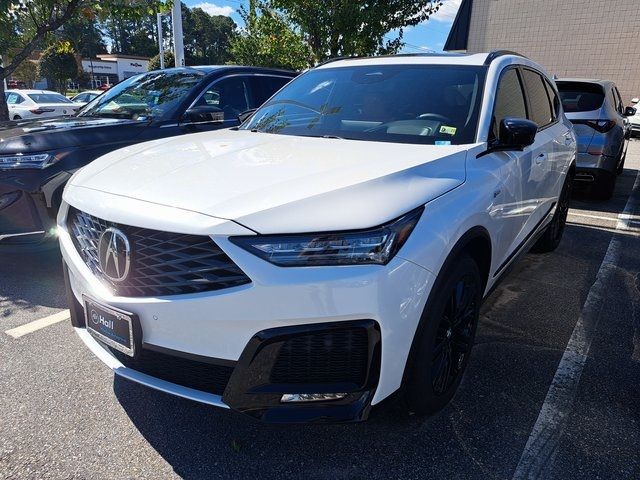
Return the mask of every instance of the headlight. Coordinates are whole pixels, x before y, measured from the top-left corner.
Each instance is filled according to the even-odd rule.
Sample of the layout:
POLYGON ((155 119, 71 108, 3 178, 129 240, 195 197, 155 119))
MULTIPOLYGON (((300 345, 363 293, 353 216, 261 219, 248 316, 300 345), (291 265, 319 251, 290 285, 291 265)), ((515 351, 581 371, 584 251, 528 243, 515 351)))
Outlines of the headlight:
POLYGON ((60 155, 56 155, 49 153, 40 153, 36 154, 22 154, 0 155, 0 169, 23 169, 32 168, 42 169, 58 161, 61 157, 60 155))
POLYGON ((246 250, 271 263, 285 267, 343 265, 378 264, 383 265, 389 262, 406 241, 420 217, 424 207, 420 207, 405 215, 384 225, 370 229, 348 232, 336 232, 288 235, 274 235, 230 237, 230 241, 246 250))

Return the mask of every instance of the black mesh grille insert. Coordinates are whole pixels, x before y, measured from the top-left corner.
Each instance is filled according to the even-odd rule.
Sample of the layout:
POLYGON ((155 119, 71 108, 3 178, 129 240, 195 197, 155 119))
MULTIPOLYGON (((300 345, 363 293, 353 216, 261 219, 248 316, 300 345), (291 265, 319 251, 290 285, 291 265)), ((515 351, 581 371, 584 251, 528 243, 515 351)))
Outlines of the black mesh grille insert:
POLYGON ((95 275, 112 288, 116 295, 132 297, 163 296, 216 290, 245 284, 251 281, 244 273, 209 237, 166 232, 111 223, 78 210, 71 208, 68 217, 68 228, 75 246, 85 262, 95 275), (99 262, 98 253, 98 246, 101 234, 109 227, 116 227, 126 235, 131 247, 131 266, 127 278, 122 282, 114 282, 104 275, 99 262))
POLYGON ((367 331, 363 328, 344 328, 292 337, 283 344, 271 374, 271 383, 297 384, 306 383, 352 383, 359 386, 363 385, 366 379, 368 360, 368 338, 367 331))
POLYGON ((222 395, 233 371, 233 367, 212 364, 170 355, 142 348, 139 357, 134 359, 110 347, 106 347, 123 365, 137 371, 175 384, 218 395, 222 395))

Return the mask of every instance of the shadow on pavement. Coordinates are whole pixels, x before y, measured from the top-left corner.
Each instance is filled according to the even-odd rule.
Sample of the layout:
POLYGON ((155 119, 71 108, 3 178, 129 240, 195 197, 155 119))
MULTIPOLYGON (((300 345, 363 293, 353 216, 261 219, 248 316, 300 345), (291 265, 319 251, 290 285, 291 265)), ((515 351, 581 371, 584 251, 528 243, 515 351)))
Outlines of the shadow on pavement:
POLYGON ((67 308, 67 304, 64 292, 64 284, 61 265, 61 257, 58 248, 45 251, 15 254, 0 254, 0 317, 7 317, 19 310, 36 309, 40 307, 67 308))

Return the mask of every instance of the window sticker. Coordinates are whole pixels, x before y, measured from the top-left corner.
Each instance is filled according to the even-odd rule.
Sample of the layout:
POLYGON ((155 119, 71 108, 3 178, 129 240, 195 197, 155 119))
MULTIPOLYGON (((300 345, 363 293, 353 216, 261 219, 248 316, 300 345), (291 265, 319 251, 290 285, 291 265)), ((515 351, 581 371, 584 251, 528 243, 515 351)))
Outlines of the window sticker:
POLYGON ((441 126, 439 132, 445 134, 451 135, 455 135, 457 129, 456 127, 446 126, 442 125, 444 126, 441 126))
POLYGON ((451 141, 445 140, 436 140, 435 143, 435 145, 451 145, 451 141))

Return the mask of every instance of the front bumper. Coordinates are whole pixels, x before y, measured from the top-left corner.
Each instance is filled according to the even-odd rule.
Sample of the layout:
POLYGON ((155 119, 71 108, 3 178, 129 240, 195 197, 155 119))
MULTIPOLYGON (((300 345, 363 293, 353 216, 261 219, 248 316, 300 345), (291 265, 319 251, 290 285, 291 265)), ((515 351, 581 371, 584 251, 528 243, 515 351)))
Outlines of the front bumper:
POLYGON ((15 248, 36 248, 40 246, 55 246, 55 242, 48 242, 55 239, 56 215, 64 185, 72 174, 65 171, 58 172, 50 177, 45 176, 46 172, 38 170, 28 171, 10 171, 2 170, 0 174, 0 251, 15 248))
POLYGON ((430 272, 397 256, 387 265, 291 268, 276 267, 235 246, 223 235, 212 235, 213 239, 252 280, 250 284, 210 292, 153 298, 147 297, 128 298, 115 296, 91 273, 76 250, 61 221, 59 228, 59 239, 68 275, 70 302, 76 312, 75 328, 87 346, 118 375, 163 391, 216 406, 229 407, 265 420, 279 422, 355 421, 365 419, 371 406, 377 404, 400 387, 411 343, 434 279, 430 272), (233 368, 228 383, 215 393, 142 373, 129 365, 90 336, 77 319, 83 315, 81 304, 83 293, 102 303, 138 314, 143 334, 143 349, 168 352, 172 355, 192 358, 233 368), (366 378, 361 385, 302 383, 275 386, 269 380, 270 368, 281 346, 273 338, 306 335, 312 332, 354 327, 366 329, 369 346, 366 378), (349 393, 344 399, 310 404, 281 404, 279 400, 283 393, 327 393, 349 393))

